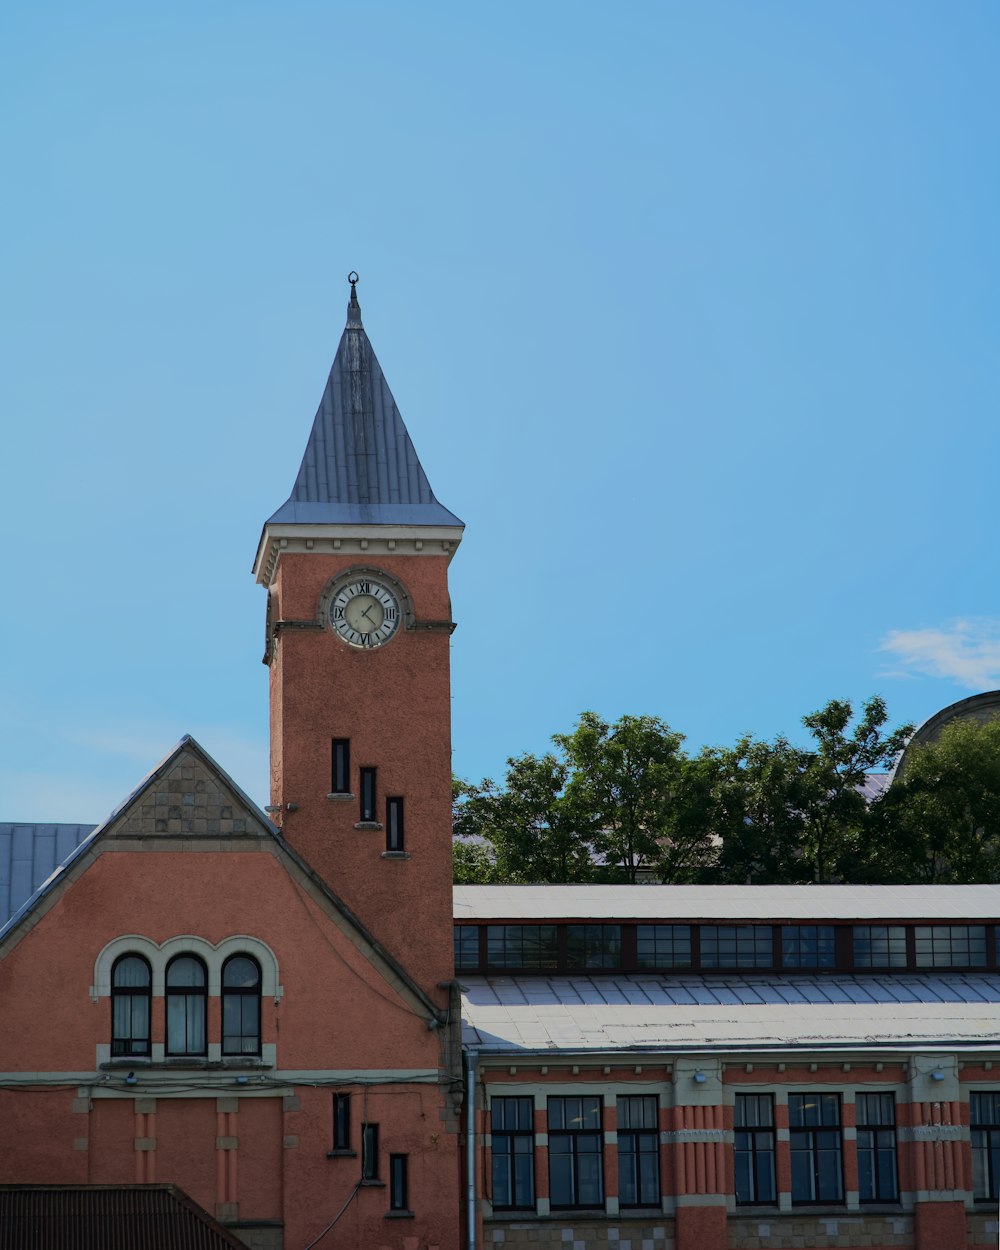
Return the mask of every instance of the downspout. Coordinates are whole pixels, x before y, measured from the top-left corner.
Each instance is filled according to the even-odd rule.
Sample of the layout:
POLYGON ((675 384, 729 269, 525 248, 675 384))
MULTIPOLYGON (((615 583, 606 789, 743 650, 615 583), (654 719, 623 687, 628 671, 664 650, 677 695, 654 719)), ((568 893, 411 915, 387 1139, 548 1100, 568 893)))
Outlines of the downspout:
POLYGON ((466 1096, 467 1174, 467 1215, 468 1229, 467 1250, 476 1250, 476 1227, 477 1205, 476 1178, 476 1083, 477 1053, 470 1049, 465 1052, 467 1087, 466 1096))

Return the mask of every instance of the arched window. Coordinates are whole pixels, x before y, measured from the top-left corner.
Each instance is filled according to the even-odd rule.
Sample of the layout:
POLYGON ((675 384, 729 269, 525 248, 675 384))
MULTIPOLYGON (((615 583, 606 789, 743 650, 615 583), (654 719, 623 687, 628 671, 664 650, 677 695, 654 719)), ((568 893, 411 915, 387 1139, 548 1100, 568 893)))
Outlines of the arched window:
POLYGON ((189 955, 181 955, 171 960, 166 969, 166 1053, 170 1055, 187 1055, 198 1056, 206 1054, 206 1014, 207 980, 205 966, 200 959, 189 955))
POLYGON ((118 958, 113 965, 111 983, 112 1023, 112 1056, 148 1056, 150 1051, 151 987, 151 972, 149 963, 142 956, 127 954, 118 958))
POLYGON ((244 954, 231 956, 222 967, 222 1054, 227 1055, 256 1055, 261 1053, 261 970, 256 960, 244 954))

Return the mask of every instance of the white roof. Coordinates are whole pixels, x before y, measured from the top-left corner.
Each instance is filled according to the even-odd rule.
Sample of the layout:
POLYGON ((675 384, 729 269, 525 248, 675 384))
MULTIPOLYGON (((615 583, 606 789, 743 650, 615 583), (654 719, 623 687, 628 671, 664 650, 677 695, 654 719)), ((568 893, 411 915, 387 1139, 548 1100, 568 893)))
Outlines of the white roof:
POLYGON ((676 885, 515 885, 454 887, 454 917, 456 922, 497 921, 525 922, 564 919, 680 921, 753 920, 773 921, 864 920, 1000 920, 1000 884, 923 886, 847 885, 698 886, 676 885))
POLYGON ((752 975, 708 978, 691 975, 606 977, 463 977, 464 1044, 482 1051, 509 1054, 526 1051, 601 1052, 619 1050, 763 1049, 800 1047, 904 1047, 908 1050, 945 1045, 1000 1046, 1000 974, 932 974, 867 976, 752 975))

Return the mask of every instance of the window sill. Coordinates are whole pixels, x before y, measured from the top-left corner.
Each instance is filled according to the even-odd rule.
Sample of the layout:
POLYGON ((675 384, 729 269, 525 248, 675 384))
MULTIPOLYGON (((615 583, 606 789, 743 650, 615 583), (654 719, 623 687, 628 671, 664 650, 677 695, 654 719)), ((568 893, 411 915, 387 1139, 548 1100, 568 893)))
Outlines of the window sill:
POLYGON ((400 1209, 398 1210, 390 1210, 385 1213, 385 1219, 411 1219, 415 1218, 414 1213, 406 1209, 400 1209))
POLYGON ((99 1065, 100 1071, 113 1071, 140 1068, 145 1072, 175 1069, 225 1071, 270 1071, 274 1066, 259 1058, 251 1057, 227 1057, 220 1060, 210 1060, 205 1057, 191 1056, 167 1056, 161 1061, 155 1061, 144 1057, 120 1058, 116 1057, 99 1065))
POLYGON ((362 1187, 373 1187, 384 1188, 386 1183, 377 1178, 364 1178, 358 1183, 362 1187))
POLYGON ((331 801, 355 801, 355 794, 344 792, 332 792, 327 794, 327 799, 331 801))
POLYGON ((407 860, 411 857, 409 852, 403 851, 386 851, 381 853, 381 858, 393 860, 407 860))
POLYGON ((366 831, 379 832, 383 831, 383 825, 376 821, 359 821, 354 824, 354 829, 358 831, 366 831))
POLYGON ((339 1158, 357 1158, 357 1152, 352 1149, 335 1149, 328 1152, 326 1156, 328 1159, 339 1158))

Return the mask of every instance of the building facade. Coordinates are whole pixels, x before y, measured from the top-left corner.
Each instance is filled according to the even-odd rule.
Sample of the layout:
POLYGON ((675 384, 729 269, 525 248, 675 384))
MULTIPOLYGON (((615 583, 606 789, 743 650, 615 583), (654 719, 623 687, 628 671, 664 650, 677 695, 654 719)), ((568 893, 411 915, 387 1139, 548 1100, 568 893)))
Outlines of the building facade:
POLYGON ((265 655, 270 677, 271 803, 261 812, 196 741, 185 737, 101 826, 0 826, 0 1179, 5 1203, 46 1207, 52 1186, 129 1193, 133 1215, 172 1186, 220 1225, 217 1235, 263 1250, 516 1250, 748 1250, 843 1247, 985 1250, 996 1245, 1000 1158, 1000 887, 451 887, 449 569, 464 527, 434 496, 365 331, 353 283, 346 324, 290 497, 263 526, 253 570, 267 597, 265 655))

